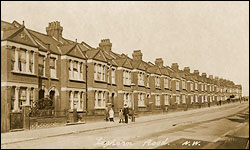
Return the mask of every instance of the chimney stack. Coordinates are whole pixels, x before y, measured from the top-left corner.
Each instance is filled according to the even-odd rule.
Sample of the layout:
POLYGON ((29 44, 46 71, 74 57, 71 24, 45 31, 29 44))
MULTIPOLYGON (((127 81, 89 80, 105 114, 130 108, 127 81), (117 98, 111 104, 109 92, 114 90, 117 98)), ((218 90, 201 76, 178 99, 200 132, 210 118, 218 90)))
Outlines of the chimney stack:
POLYGON ((163 66, 163 59, 162 58, 158 58, 155 60, 155 64, 159 67, 162 68, 163 66))
POLYGON ((199 71, 198 70, 194 70, 193 74, 197 76, 199 76, 199 71))
POLYGON ((178 71, 179 69, 178 70, 179 66, 178 63, 172 63, 171 67, 174 71, 178 71))
POLYGON ((100 49, 104 50, 105 51, 111 51, 112 47, 112 42, 111 44, 110 39, 102 39, 100 44, 99 42, 99 45, 100 49))
POLYGON ((134 61, 135 60, 142 60, 142 56, 143 56, 141 52, 141 50, 134 50, 132 56, 134 61))
POLYGON ((184 67, 184 72, 189 73, 190 73, 190 68, 188 67, 184 67))
POLYGON ((61 39, 62 37, 62 35, 63 27, 60 26, 60 22, 56 21, 54 22, 50 22, 48 26, 49 27, 46 27, 47 36, 48 35, 52 37, 55 37, 58 41, 60 37, 61 39))
POLYGON ((207 74, 206 73, 202 73, 202 77, 206 78, 207 76, 207 74))

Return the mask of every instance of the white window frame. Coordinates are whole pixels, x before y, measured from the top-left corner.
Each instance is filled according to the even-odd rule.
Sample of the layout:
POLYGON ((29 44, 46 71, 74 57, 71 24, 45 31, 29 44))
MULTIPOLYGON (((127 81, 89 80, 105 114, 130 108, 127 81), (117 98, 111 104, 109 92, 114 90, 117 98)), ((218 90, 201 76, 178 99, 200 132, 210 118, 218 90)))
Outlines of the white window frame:
MULTIPOLYGON (((51 59, 51 58, 56 60, 54 61, 55 65, 54 63, 55 67, 54 69, 50 68, 50 78, 55 79, 57 79, 57 66, 58 56, 56 55, 52 55, 48 58, 51 59)), ((50 67, 50 62, 49 65, 50 67)), ((49 61, 50 61, 50 60, 49 59, 49 61)))
POLYGON ((143 86, 144 86, 144 72, 139 71, 138 74, 138 85, 143 86))
POLYGON ((155 86, 156 88, 160 88, 160 77, 159 76, 155 76, 155 86))
POLYGON ((177 81, 176 79, 176 90, 180 90, 179 83, 178 79, 177 81))
POLYGON ((186 95, 182 95, 182 103, 186 104, 186 95))
POLYGON ((180 96, 176 96, 176 102, 174 103, 180 104, 180 96))
POLYGON ((144 94, 142 93, 138 93, 138 107, 145 107, 144 94))
POLYGON ((182 82, 182 89, 186 89, 186 83, 183 79, 182 82))
POLYGON ((160 95, 155 95, 155 105, 156 107, 160 107, 161 105, 160 99, 160 95))
POLYGON ((105 109, 106 104, 105 101, 105 91, 96 90, 94 93, 95 95, 95 107, 93 108, 98 109, 105 109), (100 103, 98 103, 99 101, 100 98, 100 103))
POLYGON ((167 94, 165 95, 164 96, 164 103, 166 106, 170 105, 169 100, 169 95, 167 94))

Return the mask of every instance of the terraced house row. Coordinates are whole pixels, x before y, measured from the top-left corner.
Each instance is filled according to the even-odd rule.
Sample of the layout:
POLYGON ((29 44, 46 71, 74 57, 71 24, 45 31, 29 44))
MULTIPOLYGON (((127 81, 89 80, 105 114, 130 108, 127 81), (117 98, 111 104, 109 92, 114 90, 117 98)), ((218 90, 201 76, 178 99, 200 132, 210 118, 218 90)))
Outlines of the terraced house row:
POLYGON ((71 117, 74 109, 80 115, 95 116, 100 115, 104 115, 106 105, 109 104, 113 105, 115 113, 126 104, 137 113, 148 112, 158 112, 201 107, 215 104, 219 101, 226 101, 230 96, 241 97, 242 89, 241 85, 235 85, 233 81, 228 80, 201 73, 197 70, 190 72, 189 66, 181 70, 176 62, 169 66, 165 66, 162 58, 157 58, 154 63, 143 60, 143 55, 141 50, 134 50, 131 58, 124 54, 116 54, 112 48, 112 44, 109 39, 102 39, 97 48, 92 47, 84 42, 79 42, 66 39, 62 37, 63 28, 58 21, 52 22, 46 28, 47 35, 27 28, 23 25, 15 21, 9 23, 1 20, 1 125, 1 131, 8 131, 11 127, 13 114, 21 112, 24 106, 33 107, 36 102, 40 99, 48 97, 53 101, 53 115, 59 117, 71 117))

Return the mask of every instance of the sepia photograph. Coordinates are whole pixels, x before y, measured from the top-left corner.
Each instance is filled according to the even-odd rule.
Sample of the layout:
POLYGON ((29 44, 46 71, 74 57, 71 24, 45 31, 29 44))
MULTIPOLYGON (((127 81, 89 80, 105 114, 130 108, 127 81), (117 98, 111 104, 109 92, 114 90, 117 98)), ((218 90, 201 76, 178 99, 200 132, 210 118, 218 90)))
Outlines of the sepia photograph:
POLYGON ((1 149, 249 149, 249 1, 1 1, 1 149))

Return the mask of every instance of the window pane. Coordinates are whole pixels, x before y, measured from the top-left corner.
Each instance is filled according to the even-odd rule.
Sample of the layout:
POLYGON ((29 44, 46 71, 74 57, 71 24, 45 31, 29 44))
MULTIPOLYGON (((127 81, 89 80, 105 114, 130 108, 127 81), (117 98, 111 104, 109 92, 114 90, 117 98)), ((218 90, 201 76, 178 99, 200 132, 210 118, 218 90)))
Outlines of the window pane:
POLYGON ((50 58, 50 68, 56 69, 55 68, 55 58, 50 58))

